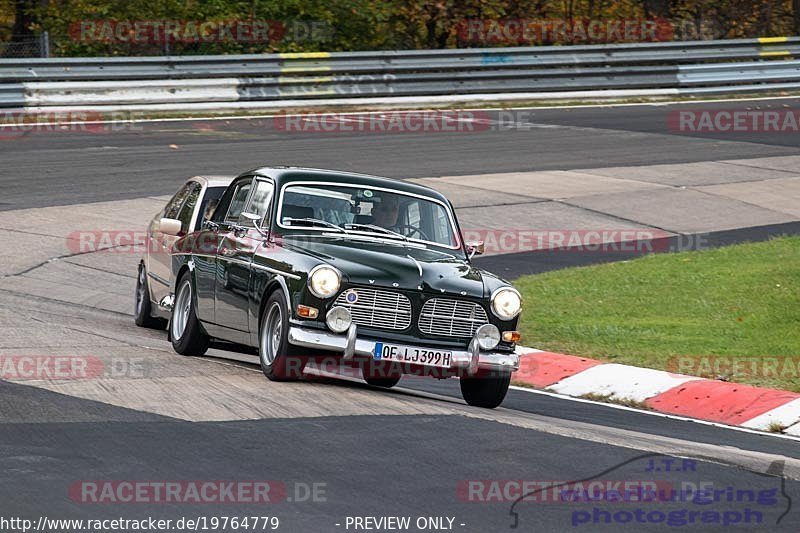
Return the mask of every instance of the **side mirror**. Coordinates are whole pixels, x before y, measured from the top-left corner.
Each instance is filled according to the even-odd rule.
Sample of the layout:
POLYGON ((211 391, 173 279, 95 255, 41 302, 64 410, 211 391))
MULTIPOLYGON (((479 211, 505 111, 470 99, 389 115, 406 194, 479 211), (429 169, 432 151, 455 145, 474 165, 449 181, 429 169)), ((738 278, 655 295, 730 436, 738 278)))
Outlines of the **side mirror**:
POLYGON ((182 225, 181 221, 173 219, 167 218, 161 218, 159 224, 159 231, 168 235, 177 236, 181 233, 182 225))
POLYGON ((247 212, 243 212, 242 214, 241 212, 241 217, 252 222, 254 226, 258 227, 260 221, 262 217, 256 214, 247 212))
POLYGON ((253 226, 256 230, 262 237, 267 238, 268 234, 261 228, 260 223, 262 216, 252 213, 246 212, 242 212, 240 217, 252 222, 253 226))
POLYGON ((476 255, 481 255, 485 253, 485 245, 484 241, 477 241, 471 242, 466 243, 467 249, 469 253, 469 257, 471 258, 476 255))

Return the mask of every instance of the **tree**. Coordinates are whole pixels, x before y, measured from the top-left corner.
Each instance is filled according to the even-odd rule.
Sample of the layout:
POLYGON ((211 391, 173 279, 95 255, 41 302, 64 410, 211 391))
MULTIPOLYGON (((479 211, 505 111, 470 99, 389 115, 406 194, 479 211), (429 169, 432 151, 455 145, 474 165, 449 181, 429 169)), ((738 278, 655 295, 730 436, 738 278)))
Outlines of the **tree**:
POLYGON ((14 24, 12 30, 12 38, 19 40, 27 40, 35 38, 36 35, 34 29, 36 21, 34 13, 37 7, 43 7, 47 5, 48 0, 14 0, 13 4, 14 10, 14 24))

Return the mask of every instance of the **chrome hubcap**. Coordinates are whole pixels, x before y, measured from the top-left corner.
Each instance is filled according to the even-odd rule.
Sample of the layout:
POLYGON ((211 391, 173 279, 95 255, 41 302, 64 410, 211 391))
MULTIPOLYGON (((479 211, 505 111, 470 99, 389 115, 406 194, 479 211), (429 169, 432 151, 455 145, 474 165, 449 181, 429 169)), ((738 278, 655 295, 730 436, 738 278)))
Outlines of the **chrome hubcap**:
POLYGON ((189 319, 191 309, 192 295, 191 283, 187 280, 181 287, 173 309, 172 324, 172 328, 171 332, 173 339, 178 340, 183 336, 189 319))
POLYGON ((277 356, 282 336, 282 312, 279 304, 275 301, 267 311, 261 333, 260 354, 264 364, 268 366, 273 364, 277 356))

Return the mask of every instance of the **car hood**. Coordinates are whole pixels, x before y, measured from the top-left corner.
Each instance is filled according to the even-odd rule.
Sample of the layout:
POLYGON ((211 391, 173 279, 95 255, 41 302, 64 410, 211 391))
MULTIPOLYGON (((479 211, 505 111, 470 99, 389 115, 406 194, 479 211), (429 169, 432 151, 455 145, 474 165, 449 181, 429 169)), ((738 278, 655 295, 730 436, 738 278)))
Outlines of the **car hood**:
POLYGON ((341 271, 346 282, 359 285, 388 287, 478 297, 487 297, 487 288, 484 282, 484 273, 464 260, 443 252, 399 241, 395 243, 381 240, 366 241, 337 237, 296 238, 284 236, 283 247, 313 256, 341 271))

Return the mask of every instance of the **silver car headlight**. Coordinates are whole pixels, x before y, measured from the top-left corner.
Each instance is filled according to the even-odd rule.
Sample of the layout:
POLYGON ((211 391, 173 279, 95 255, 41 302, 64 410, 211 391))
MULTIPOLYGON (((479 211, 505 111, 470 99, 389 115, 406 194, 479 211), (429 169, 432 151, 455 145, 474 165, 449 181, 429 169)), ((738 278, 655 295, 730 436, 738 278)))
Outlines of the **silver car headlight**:
POLYGON ((326 265, 319 265, 310 271, 308 279, 308 286, 311 292, 316 296, 320 298, 328 298, 336 294, 340 288, 341 280, 341 276, 338 270, 326 265))
POLYGON ((508 287, 497 289, 491 296, 491 304, 492 312, 499 318, 503 320, 509 320, 514 318, 521 312, 522 302, 520 293, 515 289, 508 287))

